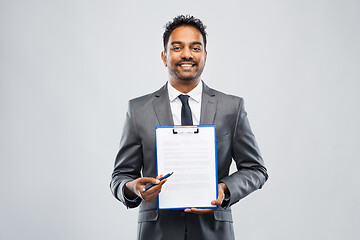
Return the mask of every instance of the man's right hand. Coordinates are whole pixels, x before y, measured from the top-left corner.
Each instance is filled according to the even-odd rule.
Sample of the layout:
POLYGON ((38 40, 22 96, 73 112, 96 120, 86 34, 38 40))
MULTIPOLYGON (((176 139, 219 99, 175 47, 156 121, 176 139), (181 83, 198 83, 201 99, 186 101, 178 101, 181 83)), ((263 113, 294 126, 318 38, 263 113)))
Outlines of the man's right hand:
POLYGON ((135 199, 133 198, 139 197, 143 199, 144 201, 149 202, 156 198, 156 197, 161 191, 162 186, 166 181, 168 179, 164 179, 161 181, 158 180, 163 176, 161 175, 155 178, 148 177, 144 177, 138 178, 132 181, 127 182, 125 185, 124 192, 126 197, 130 199, 135 199), (154 186, 144 192, 143 189, 149 184, 154 184, 154 186))

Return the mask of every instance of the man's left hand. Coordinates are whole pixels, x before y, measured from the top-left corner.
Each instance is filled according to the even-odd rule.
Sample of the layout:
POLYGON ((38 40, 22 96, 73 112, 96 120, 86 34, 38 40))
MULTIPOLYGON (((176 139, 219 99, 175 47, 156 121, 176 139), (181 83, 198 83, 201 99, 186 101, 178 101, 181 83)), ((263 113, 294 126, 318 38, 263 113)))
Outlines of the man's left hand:
MULTIPOLYGON (((225 197, 225 192, 228 192, 228 190, 227 186, 223 183, 219 183, 218 186, 218 197, 217 199, 212 201, 211 204, 214 205, 221 206, 222 203, 225 197)), ((203 214, 215 211, 218 209, 206 209, 190 208, 183 210, 188 213, 203 214)))

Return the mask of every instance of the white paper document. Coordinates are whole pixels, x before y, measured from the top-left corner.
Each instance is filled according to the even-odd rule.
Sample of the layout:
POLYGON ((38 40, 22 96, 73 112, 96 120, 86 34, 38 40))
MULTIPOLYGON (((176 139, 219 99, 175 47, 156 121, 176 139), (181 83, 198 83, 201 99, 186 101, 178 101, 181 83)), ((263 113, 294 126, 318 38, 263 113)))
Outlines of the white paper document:
POLYGON ((215 125, 198 125, 200 126, 186 127, 160 126, 156 128, 157 164, 157 173, 164 175, 174 172, 167 180, 158 196, 158 209, 181 209, 194 207, 199 208, 216 208, 216 206, 211 205, 211 201, 217 199, 217 159, 215 135, 216 131, 215 125))

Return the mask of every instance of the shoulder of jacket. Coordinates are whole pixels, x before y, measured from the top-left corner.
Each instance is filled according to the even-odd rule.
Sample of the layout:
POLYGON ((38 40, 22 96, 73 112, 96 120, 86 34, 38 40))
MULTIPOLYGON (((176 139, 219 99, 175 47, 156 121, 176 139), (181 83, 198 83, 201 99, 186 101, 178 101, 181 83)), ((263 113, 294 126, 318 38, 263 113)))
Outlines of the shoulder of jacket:
POLYGON ((148 94, 134 98, 130 100, 129 101, 130 104, 133 105, 143 104, 143 103, 147 102, 153 97, 154 93, 149 93, 151 94, 148 94))
POLYGON ((160 88, 161 89, 154 91, 156 92, 151 93, 141 96, 134 98, 129 101, 130 104, 143 104, 150 101, 152 99, 156 96, 158 96, 162 94, 166 93, 166 83, 165 85, 160 88))
POLYGON ((217 99, 226 103, 239 104, 239 103, 244 101, 242 97, 230 94, 225 93, 211 88, 209 88, 217 98, 217 99))

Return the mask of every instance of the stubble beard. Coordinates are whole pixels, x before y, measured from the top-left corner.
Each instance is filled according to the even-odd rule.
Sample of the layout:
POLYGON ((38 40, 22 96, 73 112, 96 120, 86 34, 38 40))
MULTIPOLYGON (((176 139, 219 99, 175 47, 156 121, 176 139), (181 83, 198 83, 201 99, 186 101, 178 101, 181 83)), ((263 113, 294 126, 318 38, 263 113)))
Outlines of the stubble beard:
POLYGON ((199 78, 200 78, 201 75, 203 71, 204 67, 200 69, 198 69, 195 73, 195 75, 191 76, 187 76, 187 77, 182 75, 179 71, 169 68, 169 74, 174 78, 178 80, 186 82, 190 82, 195 80, 199 78))

